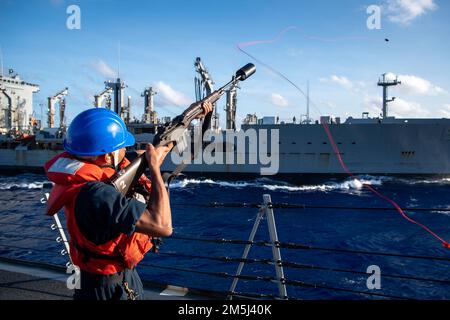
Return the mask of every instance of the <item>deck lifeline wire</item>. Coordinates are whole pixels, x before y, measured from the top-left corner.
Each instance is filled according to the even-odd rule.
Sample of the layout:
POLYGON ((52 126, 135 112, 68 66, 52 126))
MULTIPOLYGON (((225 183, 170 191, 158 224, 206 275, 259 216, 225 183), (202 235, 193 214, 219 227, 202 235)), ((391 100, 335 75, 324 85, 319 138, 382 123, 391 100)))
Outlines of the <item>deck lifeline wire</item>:
MULTIPOLYGON (((158 264, 141 263, 140 265, 148 267, 155 268, 165 269, 183 272, 193 273, 225 278, 236 278, 245 280, 256 281, 272 282, 276 283, 281 280, 273 277, 265 276, 237 275, 233 275, 226 272, 215 272, 192 269, 183 268, 168 266, 156 265, 158 264)), ((393 299, 410 300, 414 300, 413 298, 391 295, 356 290, 350 289, 338 288, 324 285, 320 284, 315 284, 302 281, 296 280, 281 279, 285 284, 295 286, 306 287, 320 289, 330 290, 338 292, 346 292, 350 293, 389 298, 393 299)))
MULTIPOLYGON (((140 263, 140 266, 152 268, 156 268, 173 270, 183 272, 193 273, 206 275, 225 278, 235 278, 252 281, 276 282, 281 281, 273 277, 265 276, 238 275, 233 275, 226 272, 215 272, 190 269, 167 266, 145 263, 140 263)), ((413 298, 370 292, 350 289, 340 288, 319 284, 305 282, 298 280, 281 279, 286 285, 305 287, 328 290, 339 292, 345 292, 364 295, 381 297, 395 299, 402 299, 413 300, 413 298)), ((40 252, 48 252, 48 250, 33 248, 29 248, 12 245, 0 245, 0 246, 40 252)), ((242 294, 231 292, 227 294, 244 297, 249 294, 242 294)), ((276 297, 272 295, 262 295, 256 294, 255 297, 276 297)))
MULTIPOLYGON (((286 261, 279 261, 275 262, 270 259, 261 259, 249 258, 245 259, 233 257, 219 256, 204 256, 173 252, 158 252, 158 255, 174 257, 180 257, 198 259, 203 259, 224 262, 236 262, 255 263, 273 265, 276 263, 288 268, 317 270, 355 274, 367 276, 366 272, 347 269, 326 267, 299 263, 286 261)), ((395 279, 401 279, 418 281, 429 282, 433 282, 445 285, 450 285, 450 280, 445 280, 429 278, 416 277, 408 275, 384 274, 382 276, 395 279)), ((53 242, 54 241, 59 243, 64 241, 58 238, 54 239, 42 237, 26 236, 26 238, 53 242)), ((17 246, 11 246, 19 249, 34 250, 36 249, 17 246)), ((3 235, 14 237, 24 237, 6 233, 3 233, 3 235)), ((6 245, 0 244, 0 246, 8 246, 6 245)))
POLYGON ((304 244, 279 242, 274 244, 268 241, 253 241, 241 240, 223 239, 202 238, 186 235, 172 235, 171 238, 175 239, 191 241, 208 242, 212 243, 233 244, 250 244, 258 246, 278 246, 281 248, 291 249, 312 250, 325 251, 341 253, 363 254, 405 258, 412 259, 434 260, 450 262, 450 258, 430 256, 407 255, 403 254, 384 252, 368 251, 347 249, 329 248, 306 245, 304 244))
MULTIPOLYGON (((271 203, 271 208, 276 209, 322 209, 345 210, 368 211, 395 211, 395 207, 366 207, 334 205, 326 205, 302 204, 274 203, 271 203)), ((170 205, 177 207, 223 208, 259 208, 263 205, 259 203, 232 202, 228 203, 220 202, 214 202, 201 204, 187 203, 178 203, 174 202, 170 205)), ((429 208, 413 207, 402 207, 401 209, 406 211, 417 212, 450 212, 450 208, 446 207, 446 208, 433 207, 429 208)), ((0 199, 0 202, 31 202, 40 203, 38 199, 34 200, 4 200, 0 199)), ((0 210, 1 213, 5 210, 0 210)))
MULTIPOLYGON (((325 271, 345 273, 356 274, 367 276, 367 272, 338 268, 333 268, 293 262, 279 261, 275 262, 269 259, 260 259, 250 258, 244 259, 240 258, 213 256, 205 256, 195 255, 173 252, 158 252, 159 255, 171 256, 176 257, 182 257, 196 259, 201 259, 225 262, 236 262, 255 263, 271 265, 278 263, 284 267, 298 269, 304 269, 325 271)), ((433 282, 445 285, 450 285, 450 280, 445 280, 429 278, 416 277, 407 275, 403 275, 389 274, 383 273, 383 277, 398 279, 412 280, 416 281, 433 282)))
MULTIPOLYGON (((161 268, 193 273, 237 279, 272 282, 290 285, 345 292, 364 295, 398 299, 408 299, 410 298, 385 294, 342 288, 337 288, 321 284, 308 283, 303 281, 286 279, 282 277, 255 276, 238 274, 234 275, 224 272, 214 272, 156 265, 154 264, 142 263, 141 266, 148 267, 161 268)), ((432 260, 439 260, 450 261, 450 259, 438 257, 431 257, 403 255, 393 253, 379 252, 376 253, 367 251, 342 249, 326 248, 309 246, 295 243, 284 243, 277 241, 272 242, 264 241, 252 241, 220 239, 206 239, 182 236, 172 236, 176 239, 199 241, 204 241, 218 243, 225 243, 268 246, 280 248, 297 249, 322 250, 336 252, 341 252, 357 254, 375 254, 380 255, 432 260)), ((295 268, 312 269, 333 272, 343 272, 366 275, 366 273, 345 269, 330 268, 319 266, 301 264, 293 262, 273 261, 266 259, 230 258, 231 257, 208 257, 192 255, 171 253, 174 255, 202 259, 208 258, 228 262, 232 261, 245 262, 256 262, 295 268)), ((448 284, 450 281, 446 280, 429 279, 409 276, 407 275, 384 275, 387 277, 420 281, 427 281, 438 282, 442 284, 448 284)), ((208 205, 210 207, 256 207, 261 209, 263 205, 242 203, 234 204, 220 204, 216 202, 208 205)), ((278 204, 273 204, 270 201, 264 205, 270 209, 275 208, 306 208, 306 205, 278 204)), ((47 251, 47 250, 22 247, 13 245, 2 246, 20 249, 38 251, 47 251)), ((30 239, 64 242, 64 240, 30 236, 30 239)), ((34 225, 15 223, 4 223, 0 222, 0 224, 32 227, 34 225)), ((240 296, 233 289, 228 294, 228 296, 240 296)), ((372 210, 389 210, 389 208, 365 208, 372 210)), ((446 208, 438 208, 432 211, 440 211, 447 210, 446 208)), ((64 230, 63 228, 59 228, 53 224, 52 230, 60 229, 64 230)), ((336 209, 336 206, 328 206, 327 209, 336 209)), ((61 250, 62 255, 67 254, 66 250, 61 250)), ((264 295, 256 294, 257 297, 264 297, 264 295)), ((356 208, 360 211, 364 208, 356 208)), ((284 298, 288 298, 285 294, 284 298)))
MULTIPOLYGON (((189 235, 182 235, 174 234, 169 238, 180 240, 203 242, 225 244, 251 244, 257 246, 270 246, 275 245, 281 248, 289 249, 310 250, 325 251, 339 253, 360 254, 404 258, 411 259, 434 260, 448 262, 450 262, 450 258, 433 256, 411 255, 407 255, 398 253, 362 250, 334 248, 314 246, 296 243, 279 242, 274 244, 268 241, 253 241, 233 239, 201 238, 189 235)), ((49 228, 48 225, 30 224, 3 222, 0 221, 0 225, 10 225, 24 227, 49 228)))
MULTIPOLYGON (((364 291, 350 289, 340 288, 319 284, 310 283, 298 280, 282 279, 278 279, 274 277, 264 276, 240 275, 233 275, 226 272, 215 272, 181 268, 145 263, 141 263, 140 266, 146 267, 168 269, 184 272, 194 273, 225 278, 236 278, 246 280, 254 281, 277 282, 281 281, 288 285, 306 287, 328 290, 339 292, 345 292, 380 297, 398 299, 411 299, 411 298, 364 291)), ((0 244, 0 246, 40 252, 48 252, 48 250, 36 248, 30 248, 13 245, 4 245, 0 244)), ((256 294, 257 297, 263 298, 264 296, 269 297, 271 295, 262 295, 256 294)), ((240 296, 245 297, 245 294, 236 294, 236 296, 240 296)), ((67 253, 62 250, 61 254, 65 255, 67 253)), ((227 295, 235 295, 235 293, 231 292, 227 295)))
MULTIPOLYGON (((369 211, 395 211, 396 209, 392 207, 357 207, 353 206, 325 205, 299 204, 275 203, 271 203, 271 208, 276 209, 323 209, 346 210, 369 211)), ((205 208, 258 208, 262 205, 258 203, 232 203, 212 202, 205 204, 186 204, 172 203, 172 206, 204 207, 205 208)), ((405 207, 401 209, 412 212, 416 211, 433 212, 439 211, 444 212, 450 212, 450 208, 433 208, 405 207)))

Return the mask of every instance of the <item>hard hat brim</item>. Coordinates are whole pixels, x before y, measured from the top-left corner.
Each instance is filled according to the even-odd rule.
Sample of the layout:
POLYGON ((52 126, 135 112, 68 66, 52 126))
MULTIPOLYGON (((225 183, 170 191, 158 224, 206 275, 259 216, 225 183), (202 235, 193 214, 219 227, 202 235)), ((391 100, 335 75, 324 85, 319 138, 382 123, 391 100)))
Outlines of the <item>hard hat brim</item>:
POLYGON ((133 135, 129 132, 127 130, 126 134, 126 138, 125 141, 121 144, 110 150, 104 150, 107 152, 82 152, 74 150, 70 147, 66 140, 65 138, 63 144, 65 150, 70 153, 77 156, 97 156, 115 151, 125 147, 133 146, 135 143, 135 139, 133 135))
POLYGON ((123 147, 127 147, 131 146, 135 144, 135 139, 133 135, 129 132, 127 132, 127 134, 125 142, 123 147))

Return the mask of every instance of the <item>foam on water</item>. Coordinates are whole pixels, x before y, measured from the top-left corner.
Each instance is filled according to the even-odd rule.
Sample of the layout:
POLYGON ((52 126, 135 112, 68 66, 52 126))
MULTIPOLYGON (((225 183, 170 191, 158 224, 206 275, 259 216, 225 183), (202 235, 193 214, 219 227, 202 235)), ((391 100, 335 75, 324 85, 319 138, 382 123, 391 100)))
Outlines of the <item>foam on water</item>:
POLYGON ((240 189, 245 187, 260 188, 272 191, 283 191, 287 192, 308 191, 316 191, 323 192, 344 190, 342 191, 351 190, 359 190, 363 188, 364 184, 373 185, 381 185, 384 181, 390 179, 386 177, 378 177, 364 176, 359 179, 355 178, 350 178, 341 182, 329 182, 321 184, 309 185, 302 185, 298 186, 284 182, 277 181, 267 178, 263 178, 250 181, 252 182, 238 181, 234 182, 208 179, 191 179, 187 178, 177 181, 171 185, 171 188, 183 188, 192 185, 198 186, 199 185, 214 185, 219 187, 240 189))
POLYGON ((0 190, 7 190, 28 189, 40 189, 47 188, 52 186, 51 182, 45 179, 45 176, 42 175, 26 173, 27 174, 21 174, 14 176, 0 176, 0 190))
MULTIPOLYGON (((231 181, 227 180, 180 178, 171 185, 179 191, 185 188, 189 192, 176 194, 178 207, 174 209, 175 215, 176 233, 188 235, 193 234, 206 238, 247 239, 256 214, 256 209, 225 208, 198 208, 189 206, 199 194, 199 203, 214 201, 226 203, 243 200, 249 203, 260 202, 262 193, 270 193, 275 200, 293 204, 306 202, 311 205, 382 206, 375 198, 366 203, 366 199, 347 194, 361 194, 365 184, 371 184, 403 204, 424 208, 449 208, 447 196, 450 179, 436 179, 407 181, 396 178, 372 176, 361 176, 338 180, 326 180, 314 184, 304 185, 279 181, 267 177, 251 180, 231 181)), ((415 226, 404 222, 396 212, 350 211, 315 210, 305 211, 301 210, 276 210, 277 231, 281 241, 334 248, 397 252, 406 252, 412 255, 431 255, 445 257, 449 254, 431 237, 418 230, 415 226)), ((2 203, 2 221, 6 224, 0 225, 0 256, 48 262, 62 265, 66 264, 66 258, 59 255, 62 245, 54 241, 26 240, 22 243, 14 243, 7 237, 8 233, 20 231, 20 236, 30 235, 35 237, 38 230, 40 236, 54 239, 56 232, 47 227, 54 221, 44 215, 43 205, 37 199, 42 197, 43 190, 49 183, 44 175, 21 175, 14 176, 0 176, 0 199, 2 203), (13 249, 10 245, 29 246, 30 250, 13 249), (20 228, 5 223, 27 223, 26 227, 20 228), (31 250, 37 247, 48 251, 44 252, 31 250), (33 228, 44 224, 44 230, 33 228), (17 204, 22 199, 34 200, 17 204), (12 189, 8 193, 2 190, 12 189)), ((363 270, 373 263, 373 256, 347 254, 311 253, 304 250, 290 250, 282 256, 286 261, 299 262, 331 268, 343 268, 363 270)), ((448 264, 441 262, 418 261, 376 256, 376 264, 390 268, 385 271, 394 274, 402 274, 406 269, 408 274, 438 279, 448 270, 448 264)), ((178 283, 186 287, 206 288, 223 291, 229 289, 229 280, 222 279, 212 282, 206 277, 196 277, 155 268, 141 268, 142 279, 167 283, 178 283)), ((422 286, 416 281, 390 279, 381 286, 384 293, 414 298, 439 299, 449 299, 449 290, 444 286, 428 284, 422 286)), ((363 291, 367 290, 364 278, 359 275, 352 276, 334 272, 319 273, 293 269, 288 271, 291 279, 363 291)), ((240 246, 217 245, 210 243, 178 241, 174 239, 166 242, 162 249, 168 252, 199 253, 210 256, 238 256, 243 252, 240 246)), ((223 272, 228 272, 225 266, 182 257, 160 256, 163 265, 176 265, 182 263, 187 269, 223 272)), ((419 218, 420 222, 441 231, 442 235, 449 237, 448 224, 450 212, 437 210, 432 212, 410 212, 419 218)), ((331 291, 291 287, 288 295, 299 298, 314 299, 352 299, 358 296, 331 291)), ((250 281, 243 284, 245 292, 275 292, 271 284, 250 281)), ((270 258, 266 248, 256 246, 251 250, 255 257, 270 258)), ((255 275, 272 275, 272 269, 257 265, 255 275)), ((259 239, 268 239, 269 235, 264 225, 259 231, 259 239)))
POLYGON ((46 183, 47 182, 31 182, 29 183, 24 182, 20 183, 0 183, 0 190, 5 190, 24 189, 42 189, 46 183))
POLYGON ((444 178, 423 179, 398 179, 397 182, 398 182, 411 185, 424 184, 430 184, 445 185, 450 184, 450 178, 446 177, 442 177, 444 178))
POLYGON ((180 180, 175 182, 170 185, 171 188, 183 188, 189 185, 202 185, 206 184, 213 185, 217 185, 222 187, 237 188, 242 188, 257 185, 254 183, 245 182, 239 181, 240 182, 219 181, 215 181, 211 179, 202 179, 204 180, 196 179, 190 179, 186 178, 182 180, 180 180))

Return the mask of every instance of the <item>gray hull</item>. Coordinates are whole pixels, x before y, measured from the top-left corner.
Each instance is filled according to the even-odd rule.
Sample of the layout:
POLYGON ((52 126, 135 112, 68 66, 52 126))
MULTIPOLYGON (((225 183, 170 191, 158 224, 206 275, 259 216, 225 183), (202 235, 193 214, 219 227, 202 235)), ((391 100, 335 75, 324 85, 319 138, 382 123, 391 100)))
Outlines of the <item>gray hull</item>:
MULTIPOLYGON (((381 123, 375 121, 356 123, 330 124, 329 128, 335 142, 338 147, 344 162, 351 172, 360 174, 413 175, 450 175, 450 120, 444 119, 408 119, 408 122, 398 120, 381 123)), ((346 174, 332 148, 323 126, 319 124, 305 125, 288 124, 284 125, 243 125, 241 129, 279 129, 279 174, 346 174)), ((262 165, 234 164, 215 164, 211 165, 197 164, 191 164, 183 171, 201 173, 246 173, 259 174, 262 165)), ((171 170, 176 166, 168 161, 164 165, 164 170, 171 170)), ((245 156, 248 160, 248 147, 245 156)))
POLYGON ((4 149, 0 149, 0 169, 5 170, 10 170, 14 171, 18 170, 25 171, 42 172, 44 163, 55 156, 62 152, 61 151, 49 150, 45 149, 39 150, 22 150, 4 149))
MULTIPOLYGON (((338 147, 344 162, 351 172, 360 174, 413 175, 450 175, 450 119, 387 119, 380 123, 374 119, 350 119, 343 124, 330 124, 329 127, 334 140, 338 147)), ((310 174, 327 175, 337 175, 345 173, 334 152, 322 125, 316 124, 305 125, 293 124, 283 125, 243 125, 242 130, 253 129, 279 130, 279 166, 278 175, 306 175, 310 174)), ((42 169, 43 163, 62 151, 46 150, 22 150, 0 149, 0 167, 4 169, 30 169, 37 170, 42 169)), ((268 167, 254 164, 227 164, 224 159, 222 164, 191 164, 185 168, 184 172, 200 174, 243 174, 260 175, 261 167, 268 167)), ((172 171, 176 166, 169 155, 163 166, 163 171, 172 171)), ((145 139, 136 135, 136 140, 142 143, 152 139, 149 135, 145 135, 145 139)), ((247 144, 243 155, 248 163, 249 149, 247 144)))

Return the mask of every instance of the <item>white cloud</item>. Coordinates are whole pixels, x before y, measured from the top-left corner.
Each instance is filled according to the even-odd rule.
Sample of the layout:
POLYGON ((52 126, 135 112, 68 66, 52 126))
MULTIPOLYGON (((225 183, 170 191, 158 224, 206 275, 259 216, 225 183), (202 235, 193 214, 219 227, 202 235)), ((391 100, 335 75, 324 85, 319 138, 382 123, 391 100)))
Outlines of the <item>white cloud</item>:
POLYGON ((345 88, 350 89, 353 87, 353 83, 347 78, 345 76, 341 76, 333 75, 330 77, 330 81, 331 81, 340 85, 345 88))
POLYGON ((370 113, 370 115, 375 117, 379 116, 382 112, 382 98, 380 97, 371 97, 366 95, 363 100, 364 110, 362 111, 366 111, 370 113))
POLYGON ((423 108, 420 104, 415 102, 411 102, 398 98, 393 102, 389 103, 388 108, 388 114, 392 116, 401 117, 417 118, 418 117, 429 117, 431 112, 423 108))
POLYGON ((433 0, 387 0, 386 5, 386 12, 390 21, 398 24, 407 25, 417 18, 421 16, 429 11, 435 10, 437 7, 433 0))
MULTIPOLYGON (((408 101, 398 98, 388 104, 388 116, 393 116, 403 118, 411 118, 430 117, 432 113, 428 110, 423 108, 420 103, 408 101)), ((375 117, 381 116, 382 112, 382 98, 373 96, 365 96, 363 102, 364 107, 364 111, 370 112, 370 116, 375 117)), ((450 108, 448 111, 450 116, 450 108)))
POLYGON ((99 74, 106 78, 115 78, 118 76, 117 75, 116 71, 107 64, 107 63, 100 59, 99 59, 95 61, 91 61, 90 66, 99 74))
MULTIPOLYGON (((446 93, 446 90, 440 87, 433 84, 429 81, 420 77, 412 75, 399 75, 397 80, 401 81, 401 85, 395 87, 401 92, 412 94, 425 95, 436 95, 446 93)), ((391 81, 395 79, 395 74, 391 73, 386 74, 386 78, 391 81)))
POLYGON ((333 102, 329 101, 326 101, 322 103, 327 107, 331 109, 336 109, 337 107, 337 105, 333 102))
POLYGON ((437 115, 444 118, 450 118, 450 104, 445 104, 442 108, 438 110, 437 115))
POLYGON ((319 78, 319 82, 330 83, 330 82, 340 86, 354 94, 358 94, 364 91, 366 87, 365 83, 361 81, 352 81, 350 80, 346 77, 344 76, 332 75, 328 77, 323 77, 319 78))
POLYGON ((271 102, 275 105, 281 107, 285 107, 289 105, 289 104, 288 100, 281 95, 276 93, 272 93, 271 96, 271 102))
POLYGON ((175 90, 169 85, 162 81, 158 81, 154 86, 157 92, 160 97, 159 102, 165 105, 187 106, 191 103, 191 99, 181 92, 175 90))

